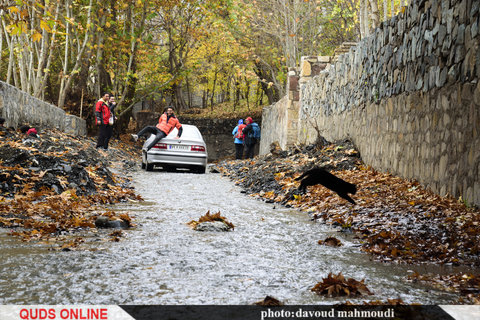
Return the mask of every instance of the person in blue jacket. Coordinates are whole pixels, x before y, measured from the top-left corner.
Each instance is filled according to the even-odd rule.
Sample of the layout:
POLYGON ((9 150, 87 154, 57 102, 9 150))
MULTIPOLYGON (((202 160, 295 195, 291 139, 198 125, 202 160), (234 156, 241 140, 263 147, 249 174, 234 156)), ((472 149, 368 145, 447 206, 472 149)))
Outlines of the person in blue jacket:
POLYGON ((243 129, 247 126, 244 124, 242 119, 240 119, 237 126, 233 129, 232 134, 234 136, 235 152, 235 159, 242 159, 243 157, 244 143, 244 138, 243 129))

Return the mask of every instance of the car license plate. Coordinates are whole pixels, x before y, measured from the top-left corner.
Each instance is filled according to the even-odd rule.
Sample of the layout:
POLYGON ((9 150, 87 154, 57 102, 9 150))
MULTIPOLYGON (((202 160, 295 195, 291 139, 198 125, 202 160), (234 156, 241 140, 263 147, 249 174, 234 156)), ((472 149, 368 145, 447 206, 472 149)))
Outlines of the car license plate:
POLYGON ((190 146, 180 145, 168 145, 168 149, 171 150, 175 150, 188 151, 190 150, 190 146))

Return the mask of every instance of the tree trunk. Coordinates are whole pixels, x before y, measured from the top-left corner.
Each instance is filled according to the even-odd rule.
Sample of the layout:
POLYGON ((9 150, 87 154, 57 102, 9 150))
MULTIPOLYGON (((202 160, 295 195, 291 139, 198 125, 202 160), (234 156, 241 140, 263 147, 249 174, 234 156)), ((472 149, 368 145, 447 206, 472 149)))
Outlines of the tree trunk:
POLYGON ((388 8, 388 2, 389 1, 385 0, 383 2, 383 10, 384 8, 383 12, 384 10, 383 20, 385 21, 387 20, 388 8))
MULTIPOLYGON (((132 106, 135 97, 136 85, 138 80, 136 76, 137 58, 138 47, 137 42, 138 37, 142 35, 144 31, 144 29, 147 11, 147 1, 144 1, 139 28, 135 31, 134 16, 132 12, 129 22, 131 42, 131 48, 128 66, 128 78, 126 82, 124 93, 118 105, 125 104, 132 106)), ((125 132, 132 115, 133 107, 129 107, 120 114, 117 121, 117 130, 120 132, 125 132)))
MULTIPOLYGON (((68 80, 65 80, 67 77, 66 73, 62 75, 61 85, 61 89, 59 93, 58 107, 63 108, 65 102, 66 96, 71 86, 74 77, 76 73, 78 73, 81 60, 86 47, 89 40, 91 30, 88 27, 85 31, 85 37, 82 46, 80 47, 76 57, 75 65, 74 66, 68 77, 68 80)), ((92 0, 90 0, 88 9, 87 20, 87 26, 91 25, 92 0)), ((67 60, 68 52, 65 53, 66 58, 67 60)))
POLYGON ((186 104, 185 100, 183 96, 183 87, 181 81, 180 83, 176 83, 172 85, 172 101, 177 111, 182 111, 186 109, 186 104))
POLYGON ((245 92, 244 95, 245 93, 245 97, 247 104, 247 110, 250 111, 249 100, 250 88, 250 84, 246 76, 244 78, 246 86, 245 92))
POLYGON ((216 83, 218 74, 218 70, 216 68, 212 88, 212 93, 210 101, 212 109, 213 110, 214 103, 215 101, 215 97, 216 83))
POLYGON ((261 89, 260 83, 258 81, 257 85, 256 94, 255 93, 256 101, 255 103, 256 107, 260 106, 261 103, 260 98, 260 93, 263 92, 261 89))
MULTIPOLYGON (((50 42, 49 53, 46 62, 45 71, 41 70, 44 72, 42 77, 38 77, 36 80, 40 82, 35 87, 34 93, 35 97, 44 99, 43 98, 45 95, 45 88, 47 87, 47 83, 49 78, 50 70, 51 63, 54 52, 54 48, 56 37, 56 33, 59 23, 55 22, 53 30, 53 34, 51 35, 50 42)), ((59 15, 60 7, 60 2, 57 3, 55 17, 55 21, 57 21, 59 15)), ((44 31, 45 34, 49 34, 45 30, 44 31)))
POLYGON ((234 96, 233 111, 235 111, 237 106, 238 106, 240 93, 239 83, 237 79, 235 79, 235 92, 234 96))
POLYGON ((371 15, 370 15, 372 19, 372 29, 375 29, 379 24, 379 13, 377 0, 369 0, 371 9, 371 15))
POLYGON ((368 1, 370 0, 361 0, 362 10, 363 29, 363 38, 367 37, 369 34, 369 22, 368 15, 369 17, 368 10, 368 5, 369 7, 368 1))
POLYGON ((279 100, 282 92, 279 91, 275 85, 269 85, 269 83, 274 83, 275 79, 273 79, 273 75, 267 70, 265 64, 259 62, 255 64, 255 72, 260 79, 264 79, 267 81, 261 81, 261 86, 264 92, 268 99, 269 104, 273 104, 279 100))
POLYGON ((227 77, 226 86, 225 94, 226 94, 225 102, 230 102, 231 100, 230 94, 231 80, 229 76, 227 77))
POLYGON ((209 90, 203 90, 202 103, 202 108, 207 108, 208 106, 206 105, 208 92, 207 91, 209 90))
POLYGON ((187 75, 186 80, 187 96, 188 102, 187 107, 188 105, 188 109, 192 108, 192 103, 193 105, 192 98, 192 93, 191 93, 189 77, 187 75))
MULTIPOLYGON (((102 32, 97 32, 98 39, 97 43, 96 62, 96 67, 97 81, 95 85, 95 91, 97 97, 103 96, 104 93, 111 91, 112 87, 112 81, 110 75, 105 68, 104 53, 105 35, 104 31, 100 31, 102 32)), ((106 16, 102 16, 100 21, 100 25, 103 29, 105 28, 106 16)))

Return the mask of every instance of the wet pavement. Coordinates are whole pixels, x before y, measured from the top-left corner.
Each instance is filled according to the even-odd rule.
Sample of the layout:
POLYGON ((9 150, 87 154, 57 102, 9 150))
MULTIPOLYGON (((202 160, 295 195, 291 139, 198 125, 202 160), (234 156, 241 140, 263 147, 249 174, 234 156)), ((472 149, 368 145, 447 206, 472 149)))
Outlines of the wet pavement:
POLYGON ((102 237, 112 230, 99 230, 88 244, 91 250, 64 252, 49 251, 44 245, 27 244, 7 235, 9 229, 0 229, 0 304, 251 304, 269 295, 287 304, 334 304, 349 301, 354 303, 401 298, 405 303, 434 304, 454 304, 458 296, 415 283, 406 282, 409 271, 449 272, 453 270, 433 266, 388 264, 372 261, 368 255, 359 251, 359 241, 350 234, 339 233, 336 229, 311 221, 307 214, 292 209, 280 208, 247 196, 227 178, 212 173, 200 174, 155 171, 151 172, 137 171, 131 174, 137 191, 146 201, 142 203, 128 203, 116 205, 113 209, 118 212, 125 211, 134 216, 137 227, 124 232, 125 236, 121 242, 94 241, 95 237, 102 237), (365 284, 375 295, 356 298, 328 298, 317 295, 309 290, 331 272, 360 280, 365 279, 365 284), (220 233, 194 231, 185 224, 209 212, 219 212, 235 225, 235 231, 220 233), (344 243, 343 247, 320 246, 317 241, 333 235, 344 243))

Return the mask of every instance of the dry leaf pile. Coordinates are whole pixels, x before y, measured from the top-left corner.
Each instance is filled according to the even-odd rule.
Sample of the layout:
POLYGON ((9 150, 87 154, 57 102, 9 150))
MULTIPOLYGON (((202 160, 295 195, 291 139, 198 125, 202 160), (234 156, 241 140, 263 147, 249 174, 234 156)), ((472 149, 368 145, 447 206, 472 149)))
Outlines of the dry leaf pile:
POLYGON ((364 285, 364 280, 358 281, 352 278, 345 278, 340 272, 337 276, 329 272, 327 278, 323 278, 323 281, 316 284, 311 290, 312 291, 320 295, 325 295, 329 297, 348 296, 370 295, 374 294, 364 285))
POLYGON ((334 247, 338 247, 343 245, 340 240, 334 237, 328 237, 324 240, 320 240, 319 239, 318 244, 323 245, 334 247))
POLYGON ((421 274, 414 272, 407 277, 407 280, 415 283, 418 282, 425 283, 433 286, 438 289, 462 294, 464 296, 460 299, 460 303, 475 304, 480 304, 480 275, 476 275, 471 273, 459 273, 443 275, 427 273, 429 274, 421 274))
MULTIPOLYGON (((97 151, 93 139, 73 137, 55 130, 40 132, 40 139, 32 138, 25 139, 24 135, 9 131, 0 136, 0 227, 10 228, 12 235, 21 236, 25 241, 40 240, 55 243, 61 250, 69 250, 76 247, 84 241, 80 238, 76 239, 65 238, 64 235, 80 230, 95 228, 95 219, 103 209, 103 205, 121 201, 140 200, 129 185, 129 181, 112 173, 110 167, 114 161, 121 161, 128 165, 130 147, 113 142, 115 146, 106 153, 97 151)), ((131 218, 125 214, 118 218, 131 223, 131 218)), ((105 215, 116 216, 112 211, 105 215)))
POLYGON ((201 223, 206 222, 211 222, 218 221, 222 222, 230 228, 228 229, 230 229, 234 230, 234 226, 233 223, 229 222, 225 217, 221 216, 221 212, 220 211, 216 212, 218 213, 210 214, 210 209, 206 214, 200 217, 198 221, 193 220, 187 223, 187 225, 188 225, 194 229, 201 223))

